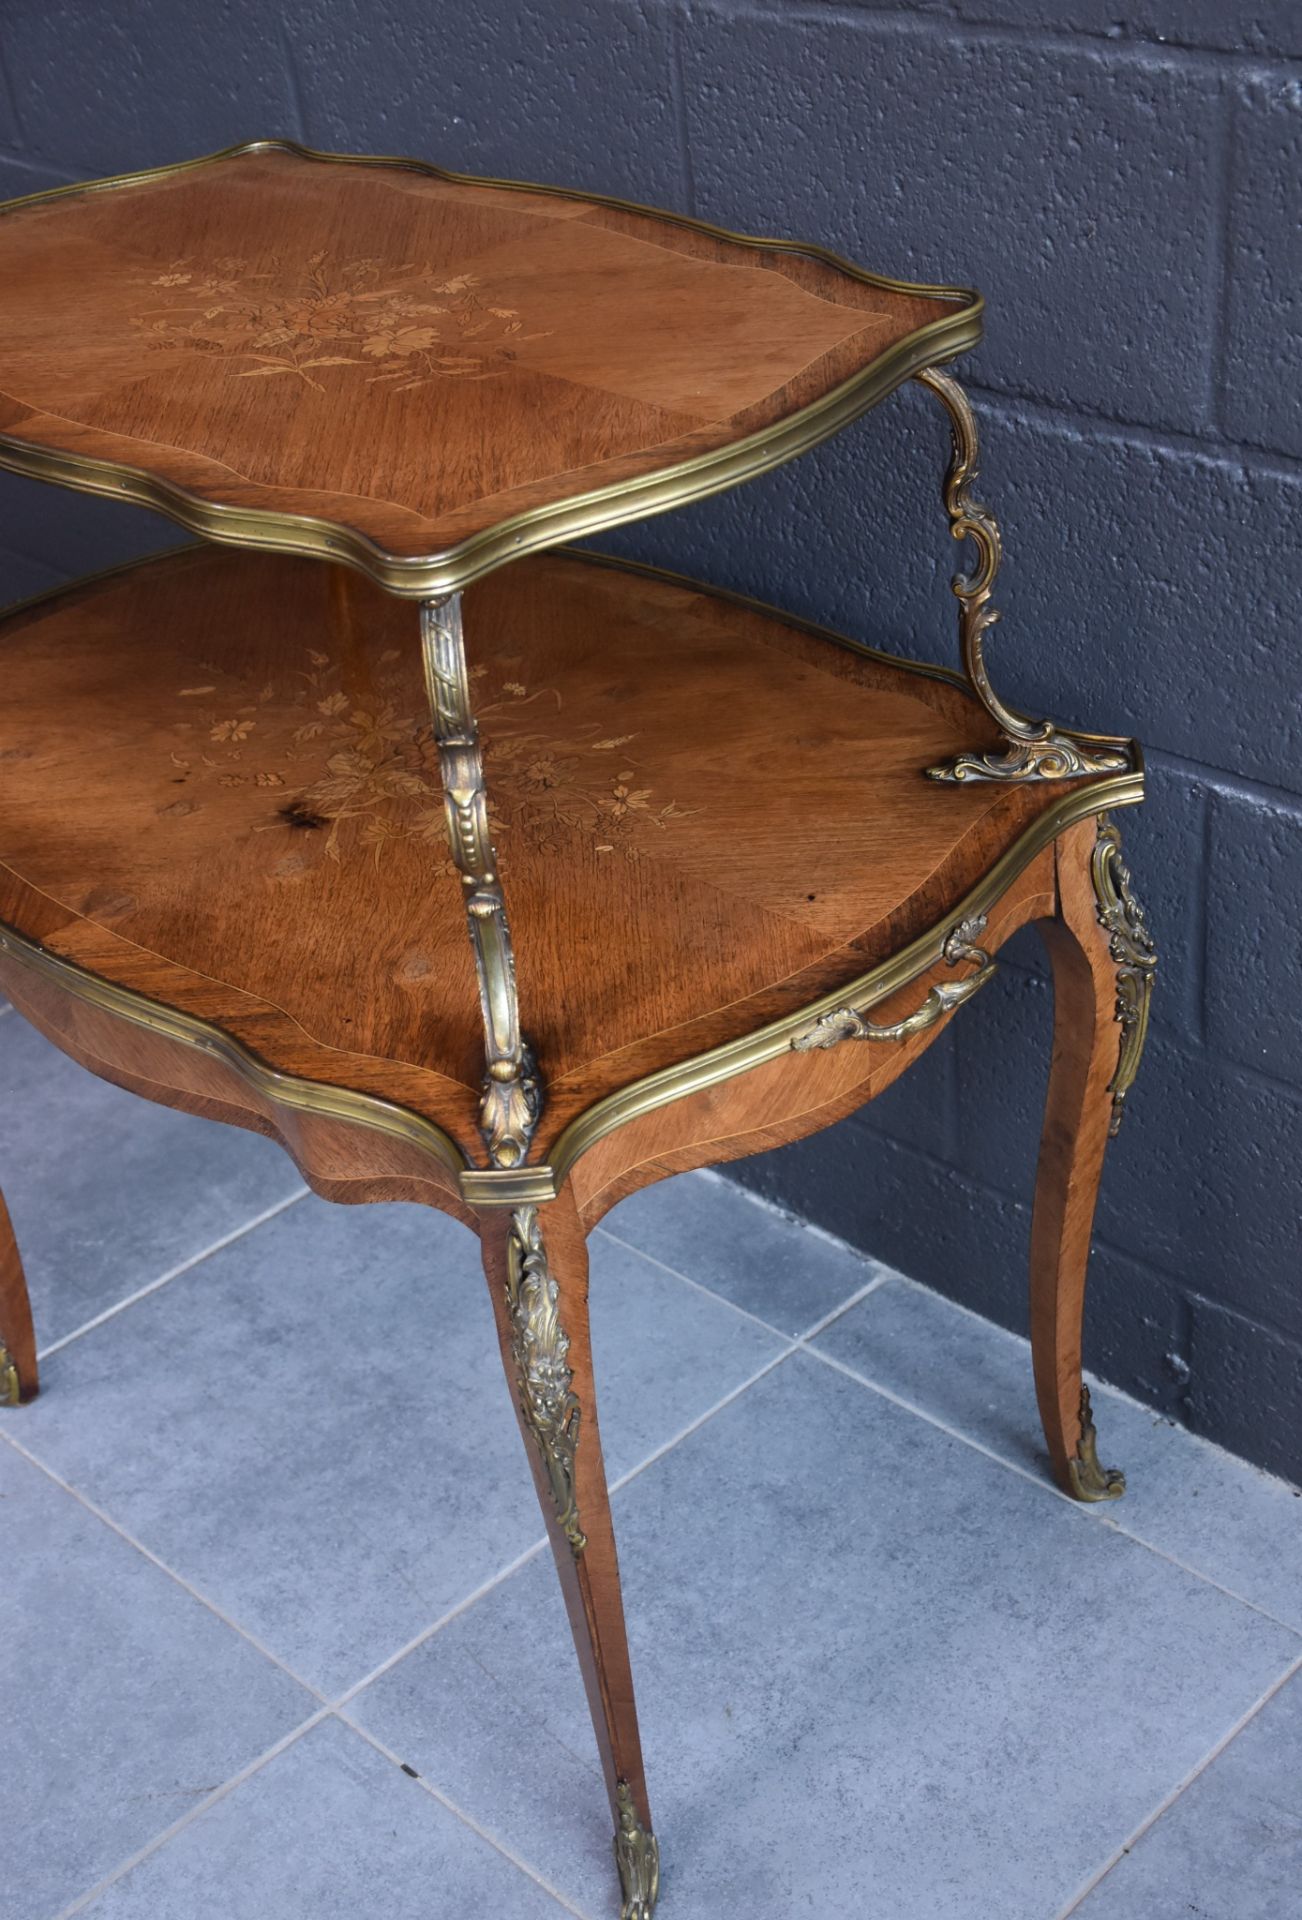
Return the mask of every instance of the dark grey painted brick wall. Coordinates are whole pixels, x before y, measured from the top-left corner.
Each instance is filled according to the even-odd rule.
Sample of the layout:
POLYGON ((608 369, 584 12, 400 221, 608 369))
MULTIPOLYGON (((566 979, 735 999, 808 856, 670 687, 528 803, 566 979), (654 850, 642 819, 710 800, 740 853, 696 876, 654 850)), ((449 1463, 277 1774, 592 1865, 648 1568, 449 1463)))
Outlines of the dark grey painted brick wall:
MULTIPOLYGON (((1095 1259, 1087 1355, 1101 1373, 1248 1456, 1302 1480, 1302 1026, 1302 718, 1298 670, 1302 564, 1302 6, 1295 0, 924 0, 908 5, 812 0, 559 0, 497 9, 461 0, 119 0, 6 0, 0 12, 0 193, 186 156, 266 131, 348 149, 416 153, 458 168, 560 181, 662 202, 732 225, 818 238, 892 274, 979 283, 990 301, 989 339, 966 369, 987 426, 984 491, 1003 521, 1009 553, 994 651, 999 682, 1015 700, 1085 725, 1138 733, 1150 747, 1151 803, 1123 824, 1164 957, 1153 1042, 1106 1176, 1095 1259)), ((1034 942, 1020 940, 999 980, 905 1080, 864 1114, 807 1144, 748 1163, 739 1178, 982 1311, 1022 1328, 1028 1209, 1050 1031, 1049 989, 1034 942)), ((934 496, 946 446, 943 420, 910 392, 807 460, 732 497, 614 536, 612 546, 764 595, 904 652, 952 658, 951 552, 934 496)), ((176 536, 145 516, 0 476, 0 597, 16 596, 176 536)))

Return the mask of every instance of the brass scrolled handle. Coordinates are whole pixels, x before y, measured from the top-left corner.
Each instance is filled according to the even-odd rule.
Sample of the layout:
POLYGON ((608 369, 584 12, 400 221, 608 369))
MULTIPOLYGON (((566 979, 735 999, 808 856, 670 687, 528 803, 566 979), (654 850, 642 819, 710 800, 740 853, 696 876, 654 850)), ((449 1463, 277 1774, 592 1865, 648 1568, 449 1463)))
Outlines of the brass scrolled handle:
POLYGON ((978 970, 960 981, 933 985, 919 1009, 902 1020, 885 1026, 872 1021, 864 1014, 847 1005, 831 1009, 791 1041, 791 1049, 797 1051, 832 1048, 843 1040, 901 1041, 927 1030, 971 998, 990 980, 998 965, 977 943, 987 924, 984 915, 957 924, 947 936, 942 951, 946 963, 952 966, 963 960, 974 962, 978 970))

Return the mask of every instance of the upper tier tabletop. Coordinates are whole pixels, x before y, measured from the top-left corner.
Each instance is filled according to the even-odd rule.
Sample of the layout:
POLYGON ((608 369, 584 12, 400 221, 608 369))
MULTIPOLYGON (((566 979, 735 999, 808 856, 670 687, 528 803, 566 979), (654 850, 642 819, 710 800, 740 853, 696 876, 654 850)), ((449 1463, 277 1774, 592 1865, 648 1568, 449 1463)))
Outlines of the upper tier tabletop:
POLYGON ((285 142, 259 142, 196 162, 13 201, 0 212, 0 465, 154 505, 211 538, 349 560, 393 592, 427 596, 452 590, 523 552, 645 515, 739 482, 823 440, 920 368, 952 357, 980 337, 980 299, 971 292, 885 281, 817 249, 730 235, 699 223, 606 199, 457 176, 414 162, 319 155, 285 142))

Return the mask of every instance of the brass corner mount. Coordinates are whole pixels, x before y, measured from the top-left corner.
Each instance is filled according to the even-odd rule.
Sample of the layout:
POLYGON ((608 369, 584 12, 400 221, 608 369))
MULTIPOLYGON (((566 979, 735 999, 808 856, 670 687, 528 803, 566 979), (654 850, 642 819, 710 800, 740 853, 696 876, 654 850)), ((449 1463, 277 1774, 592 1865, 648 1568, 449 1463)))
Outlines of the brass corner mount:
POLYGON ((984 659, 984 635, 1001 617, 991 600, 1002 555, 1002 538, 995 516, 972 496, 971 488, 978 475, 979 437, 972 406, 958 381, 932 366, 914 376, 940 399, 951 421, 952 457, 941 492, 955 540, 972 539, 978 554, 972 572, 957 574, 950 583, 959 603, 960 650, 970 687, 1003 734, 1003 744, 985 751, 960 753, 954 760, 926 769, 930 779, 948 783, 1062 780, 1097 774, 1130 771, 1131 756, 1124 742, 1096 740, 1058 729, 1050 719, 1033 720, 1006 705, 994 691, 984 659))

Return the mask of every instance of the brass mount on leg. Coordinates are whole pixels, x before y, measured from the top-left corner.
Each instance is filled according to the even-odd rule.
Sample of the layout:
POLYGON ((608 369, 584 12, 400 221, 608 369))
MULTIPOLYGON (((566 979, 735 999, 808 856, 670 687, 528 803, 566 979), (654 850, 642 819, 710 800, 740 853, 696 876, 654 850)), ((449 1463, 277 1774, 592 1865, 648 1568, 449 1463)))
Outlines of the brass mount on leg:
POLYGON ((490 831, 483 759, 472 709, 463 638, 461 595, 423 602, 420 609, 423 664, 439 756, 452 859, 461 874, 481 1001, 487 1069, 479 1120, 494 1169, 522 1166, 541 1111, 542 1091, 532 1054, 521 1033, 513 956, 505 903, 490 831))
POLYGON ((548 1261, 535 1206, 514 1209, 507 1239, 507 1304, 512 1327, 512 1351, 521 1413, 537 1449, 555 1506, 556 1518, 577 1560, 588 1544, 580 1523, 575 1486, 576 1461, 581 1422, 581 1406, 572 1386, 573 1374, 568 1362, 570 1340, 560 1317, 559 1287, 548 1261))
POLYGON ((1002 538, 993 514, 973 498, 970 489, 978 474, 979 438, 972 406, 960 385, 949 375, 929 367, 913 376, 938 396, 950 418, 953 453, 942 491, 954 539, 972 539, 978 552, 973 572, 954 576, 951 587, 959 602, 960 643, 964 668, 975 693, 1005 738, 1003 747, 960 754, 951 762, 927 769, 929 778, 944 782, 1057 780, 1128 769, 1131 761, 1123 748, 1099 745, 1057 729, 1050 720, 1033 720, 1006 705, 994 691, 984 659, 984 636, 1001 616, 990 600, 1002 555, 1002 538))
POLYGON ((1122 854, 1120 830, 1107 814, 1100 814, 1091 865, 1097 916, 1109 936, 1109 954, 1116 968, 1117 995, 1114 1015, 1121 1027, 1117 1070, 1108 1088, 1114 1098, 1110 1134, 1114 1136, 1120 1128, 1126 1097, 1137 1076, 1146 1040, 1154 979, 1159 957, 1122 854))

